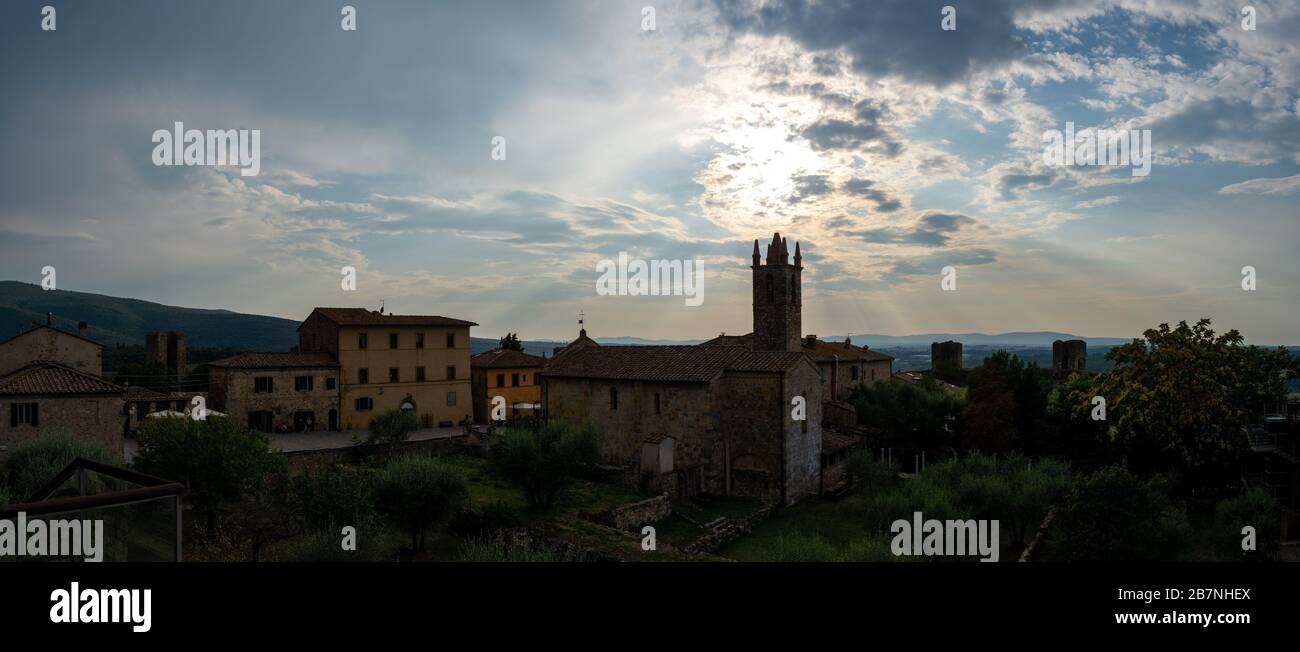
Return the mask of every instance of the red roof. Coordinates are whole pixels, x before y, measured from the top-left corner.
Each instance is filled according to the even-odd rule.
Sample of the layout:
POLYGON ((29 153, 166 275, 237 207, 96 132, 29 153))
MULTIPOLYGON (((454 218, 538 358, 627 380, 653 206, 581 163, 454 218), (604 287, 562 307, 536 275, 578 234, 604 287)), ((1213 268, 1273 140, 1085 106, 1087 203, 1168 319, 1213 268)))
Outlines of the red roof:
POLYGON ((546 377, 568 377, 675 382, 709 382, 725 371, 766 372, 783 372, 807 358, 803 354, 796 352, 756 352, 737 346, 670 345, 666 346, 599 346, 566 351, 552 359, 543 370, 546 377))
POLYGON ((313 314, 320 314, 325 318, 341 326, 385 325, 402 326, 422 325, 427 326, 450 326, 455 327, 478 326, 474 322, 439 316, 404 315, 384 314, 362 308, 340 308, 318 307, 313 310, 313 314))
POLYGON ((100 377, 79 371, 52 361, 36 361, 0 378, 0 395, 70 395, 93 394, 122 394, 125 389, 100 377))
POLYGON ((208 363, 213 367, 244 368, 275 368, 312 367, 319 368, 324 367, 335 368, 340 366, 328 353, 267 352, 265 353, 244 353, 208 363))
POLYGON ((483 368, 540 368, 546 363, 546 359, 519 351, 510 349, 496 349, 477 354, 471 357, 471 366, 483 368))

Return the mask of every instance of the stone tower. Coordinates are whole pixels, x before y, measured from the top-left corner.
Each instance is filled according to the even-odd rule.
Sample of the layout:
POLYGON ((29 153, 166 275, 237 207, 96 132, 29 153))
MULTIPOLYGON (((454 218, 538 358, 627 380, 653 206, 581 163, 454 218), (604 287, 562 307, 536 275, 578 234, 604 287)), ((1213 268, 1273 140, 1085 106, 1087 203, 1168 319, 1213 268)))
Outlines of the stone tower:
POLYGON ((183 333, 172 331, 156 331, 147 333, 146 340, 146 362, 165 364, 169 373, 180 379, 184 377, 187 368, 186 339, 183 333))
POLYGON ((963 347, 961 342, 949 341, 941 342, 933 342, 931 348, 931 370, 943 370, 941 369, 960 371, 963 367, 963 347))
POLYGON ((1072 372, 1086 372, 1087 346, 1084 340, 1075 339, 1066 341, 1059 340, 1053 341, 1053 371, 1058 374, 1067 375, 1072 372))
POLYGON ((759 244, 755 239, 753 254, 753 345, 755 350, 780 351, 801 351, 801 284, 802 256, 797 242, 792 264, 788 249, 788 241, 776 233, 767 248, 766 264, 760 259, 759 244))

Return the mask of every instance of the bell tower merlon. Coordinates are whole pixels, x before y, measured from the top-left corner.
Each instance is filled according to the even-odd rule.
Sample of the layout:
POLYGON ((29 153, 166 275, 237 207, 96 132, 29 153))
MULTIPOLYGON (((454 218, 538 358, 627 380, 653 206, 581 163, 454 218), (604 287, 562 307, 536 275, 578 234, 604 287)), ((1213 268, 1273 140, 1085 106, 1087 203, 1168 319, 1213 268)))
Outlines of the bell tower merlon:
POLYGON ((753 255, 753 320, 754 348, 758 350, 779 351, 801 351, 801 282, 802 258, 799 243, 796 243, 793 264, 790 260, 788 242, 776 233, 767 248, 766 263, 760 261, 758 240, 755 240, 753 255))

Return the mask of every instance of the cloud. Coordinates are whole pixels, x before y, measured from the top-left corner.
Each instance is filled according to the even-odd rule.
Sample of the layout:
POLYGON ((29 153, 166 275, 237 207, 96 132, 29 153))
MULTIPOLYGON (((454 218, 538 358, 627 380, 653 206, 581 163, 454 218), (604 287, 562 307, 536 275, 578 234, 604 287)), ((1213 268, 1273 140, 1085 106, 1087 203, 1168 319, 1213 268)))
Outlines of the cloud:
POLYGON ((1234 194, 1247 194, 1276 195, 1281 196, 1295 194, 1300 192, 1300 174, 1288 177, 1276 178, 1259 178, 1231 184, 1218 189, 1217 194, 1227 195, 1234 194))
POLYGON ((1120 197, 1114 195, 1110 195, 1086 201, 1080 202, 1075 205, 1075 209, 1089 209, 1114 204, 1120 201, 1120 197))

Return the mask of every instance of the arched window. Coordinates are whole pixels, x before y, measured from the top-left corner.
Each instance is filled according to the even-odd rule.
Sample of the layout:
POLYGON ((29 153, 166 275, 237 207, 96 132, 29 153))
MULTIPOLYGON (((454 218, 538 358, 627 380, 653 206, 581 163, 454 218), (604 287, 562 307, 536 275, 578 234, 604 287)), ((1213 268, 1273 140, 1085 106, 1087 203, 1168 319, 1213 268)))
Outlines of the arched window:
POLYGON ((772 274, 768 273, 766 277, 766 298, 768 303, 774 303, 774 282, 772 274))
POLYGON ((791 276, 790 279, 789 300, 793 303, 795 298, 795 280, 793 276, 791 276))
POLYGON ((611 410, 618 410, 618 391, 616 387, 611 387, 609 391, 609 395, 610 407, 611 410))

